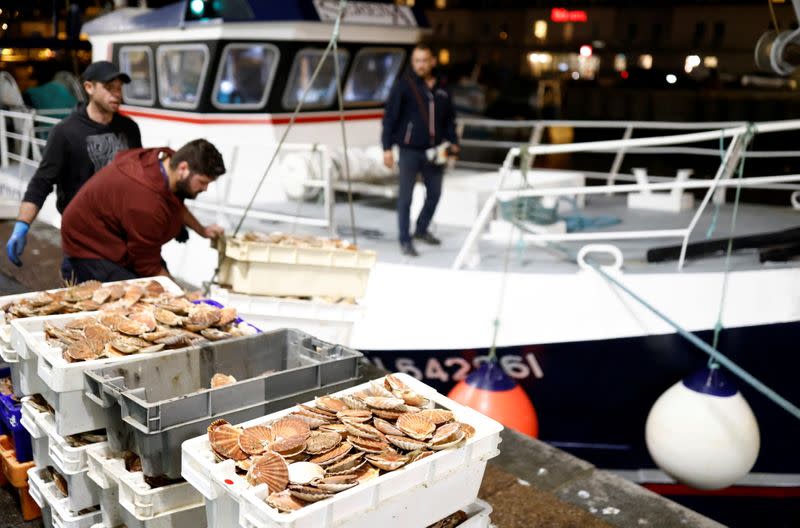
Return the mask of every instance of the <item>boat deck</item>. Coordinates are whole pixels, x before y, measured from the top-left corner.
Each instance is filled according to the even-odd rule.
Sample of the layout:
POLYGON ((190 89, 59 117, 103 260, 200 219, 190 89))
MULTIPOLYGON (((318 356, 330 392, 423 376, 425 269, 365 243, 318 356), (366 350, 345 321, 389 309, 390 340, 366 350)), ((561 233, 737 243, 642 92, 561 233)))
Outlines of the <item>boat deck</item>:
MULTIPOLYGON (((468 233, 468 228, 436 224, 435 218, 432 230, 442 241, 442 246, 432 247, 420 242, 414 243, 421 256, 415 258, 405 257, 400 253, 397 238, 397 221, 393 201, 375 197, 356 197, 354 208, 356 240, 361 247, 377 251, 380 262, 412 264, 426 267, 451 268, 468 233)), ((626 206, 625 196, 597 196, 587 196, 585 208, 580 211, 586 218, 608 216, 621 219, 619 224, 586 232, 612 233, 619 231, 681 229, 689 225, 695 209, 677 213, 668 213, 631 209, 626 206)), ((735 235, 749 235, 782 230, 800 226, 800 214, 791 208, 743 203, 739 207, 735 235)), ((520 244, 516 237, 511 242, 510 267, 514 272, 559 273, 574 271, 578 266, 557 250, 530 243, 520 244)), ((675 272, 678 262, 650 263, 646 262, 646 252, 649 248, 681 244, 680 238, 650 238, 650 239, 608 240, 623 252, 625 271, 635 273, 675 272)), ((477 270, 498 271, 504 268, 506 252, 510 245, 504 241, 481 240, 478 245, 481 257, 477 270)), ((324 229, 284 223, 247 219, 243 230, 280 231, 327 235, 324 229)), ((315 203, 273 203, 268 210, 286 214, 322 217, 324 207, 315 203)), ((765 266, 779 267, 793 265, 777 263, 760 264, 757 250, 742 250, 734 253, 731 263, 732 270, 756 269, 765 266)), ((338 194, 335 215, 339 236, 352 240, 349 207, 344 196, 338 194)), ((716 256, 686 262, 685 270, 693 272, 718 271, 724 268, 724 253, 716 256)), ((720 207, 713 238, 724 238, 730 235, 733 204, 727 203, 720 207)), ((704 241, 714 214, 714 207, 709 205, 699 219, 690 241, 704 241)), ((230 215, 218 216, 203 212, 196 212, 203 221, 218 221, 233 229, 240 218, 230 215)), ((590 241, 558 242, 572 254, 590 241)))

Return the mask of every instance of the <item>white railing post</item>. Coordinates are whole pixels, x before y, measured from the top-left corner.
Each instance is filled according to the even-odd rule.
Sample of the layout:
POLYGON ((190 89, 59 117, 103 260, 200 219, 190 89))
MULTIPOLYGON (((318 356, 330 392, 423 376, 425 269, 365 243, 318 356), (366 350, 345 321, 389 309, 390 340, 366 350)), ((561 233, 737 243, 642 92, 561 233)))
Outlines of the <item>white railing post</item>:
POLYGON ((8 152, 8 141, 6 125, 6 116, 5 111, 0 111, 0 165, 3 169, 7 169, 9 165, 8 152))
MULTIPOLYGON (((325 213, 331 235, 337 237, 337 231, 335 217, 335 198, 333 186, 333 175, 331 155, 329 150, 323 146, 319 146, 320 150, 320 165, 321 172, 324 182, 324 189, 323 189, 325 213)), ((355 232, 350 235, 355 237, 355 232)))
MULTIPOLYGON (((546 127, 542 121, 537 121, 537 122, 532 131, 529 141, 529 145, 534 146, 541 144, 541 141, 543 136, 543 132, 546 127)), ((528 164, 527 168, 532 169, 534 164, 535 158, 535 154, 533 154, 528 157, 528 164)))

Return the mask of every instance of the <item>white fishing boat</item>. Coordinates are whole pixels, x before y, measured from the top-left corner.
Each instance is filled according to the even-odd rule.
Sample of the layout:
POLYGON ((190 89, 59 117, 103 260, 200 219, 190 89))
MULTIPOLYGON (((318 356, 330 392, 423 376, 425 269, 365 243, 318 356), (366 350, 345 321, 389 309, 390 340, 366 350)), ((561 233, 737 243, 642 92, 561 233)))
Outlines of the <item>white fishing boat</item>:
MULTIPOLYGON (((527 392, 538 411, 541 439, 667 493, 681 493, 677 484, 655 468, 644 446, 644 423, 651 405, 667 387, 704 364, 708 357, 663 320, 596 271, 587 256, 597 257, 612 275, 686 330, 709 342, 722 306, 719 350, 790 401, 800 401, 795 372, 800 366, 794 346, 800 339, 800 267, 787 246, 796 245, 800 202, 800 175, 738 176, 739 162, 798 154, 751 148, 754 135, 767 147, 772 137, 800 130, 800 121, 757 123, 498 122, 473 118, 461 121, 461 129, 530 128, 529 145, 483 140, 464 141, 465 148, 505 148, 505 164, 494 169, 458 168, 447 174, 434 228, 444 245, 424 248, 416 260, 401 256, 397 242, 391 171, 382 168, 379 140, 383 102, 425 28, 419 11, 393 5, 350 2, 337 38, 345 109, 338 111, 335 66, 329 56, 313 85, 310 81, 334 31, 337 1, 299 1, 280 3, 243 2, 220 18, 187 20, 191 3, 182 2, 156 10, 119 11, 86 24, 96 60, 110 60, 132 76, 121 111, 138 122, 145 146, 178 145, 203 136, 219 147, 229 171, 189 206, 201 220, 235 228, 253 199, 242 229, 343 236, 378 254, 349 343, 383 367, 413 375, 446 391, 497 348, 500 364, 527 392), (541 169, 532 162, 537 155, 611 153, 612 166, 592 171, 541 169), (543 130, 556 125, 619 132, 620 139, 586 143, 540 144, 543 130), (713 237, 725 247, 729 236, 775 234, 733 252, 727 272, 724 250, 700 246, 713 224, 713 237), (775 205, 740 202, 733 231, 736 187, 770 189, 786 203, 775 205), (669 158, 679 170, 672 174, 648 175, 648 167, 626 170, 625 157, 634 153, 656 161, 669 158), (693 175, 692 159, 723 154, 715 174, 693 175), (348 188, 342 142, 342 121, 346 131, 351 185, 357 195, 352 204, 335 193, 348 188), (262 175, 291 123, 291 128, 262 186, 262 175), (508 209, 515 204, 528 209, 514 217, 508 209), (296 115, 292 112, 305 91, 305 104, 296 115)), ((800 461, 792 454, 800 433, 800 423, 743 382, 740 387, 753 409, 761 429, 761 452, 754 468, 733 493, 783 495, 800 485, 800 461)), ((54 120, 21 109, 2 111, 0 193, 19 201, 45 141, 34 132, 54 120), (17 119, 17 133, 7 127, 17 119)), ((219 254, 194 235, 187 244, 170 243, 163 253, 173 275, 198 286, 214 277, 219 254)), ((39 219, 59 226, 54 204, 47 203, 39 219)), ((419 208, 424 190, 419 188, 413 206, 419 208)))

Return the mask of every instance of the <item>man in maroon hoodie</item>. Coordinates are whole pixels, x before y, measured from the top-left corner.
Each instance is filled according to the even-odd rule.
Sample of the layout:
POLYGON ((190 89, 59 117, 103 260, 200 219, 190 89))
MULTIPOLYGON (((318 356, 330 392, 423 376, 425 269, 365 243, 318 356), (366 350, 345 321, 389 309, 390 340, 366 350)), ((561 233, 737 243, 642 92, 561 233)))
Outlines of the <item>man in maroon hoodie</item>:
MULTIPOLYGON (((64 211, 61 228, 62 248, 72 264, 77 281, 96 280, 103 282, 169 274, 161 257, 161 247, 178 234, 184 222, 184 199, 193 199, 213 181, 225 172, 222 156, 211 143, 202 138, 187 143, 176 152, 168 148, 133 149, 120 154, 86 183, 64 211)), ((224 232, 218 225, 202 228, 208 238, 215 238, 224 232)))

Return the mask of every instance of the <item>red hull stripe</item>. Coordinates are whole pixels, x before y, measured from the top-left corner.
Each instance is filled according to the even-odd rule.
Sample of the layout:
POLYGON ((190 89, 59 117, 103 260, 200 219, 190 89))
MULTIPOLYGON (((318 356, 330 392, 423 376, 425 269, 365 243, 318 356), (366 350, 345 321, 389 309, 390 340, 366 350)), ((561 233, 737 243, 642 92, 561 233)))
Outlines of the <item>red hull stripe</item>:
MULTIPOLYGON (((183 116, 161 113, 155 110, 149 111, 125 109, 120 111, 121 114, 133 117, 139 117, 169 121, 203 125, 212 124, 223 124, 262 125, 266 124, 277 125, 289 124, 291 116, 274 116, 268 115, 264 117, 247 119, 231 117, 227 118, 206 117, 197 115, 189 116, 183 116)), ((318 123, 339 121, 339 115, 331 113, 324 115, 299 115, 295 121, 296 124, 318 123)), ((359 114, 345 114, 344 119, 348 121, 371 120, 380 119, 384 116, 382 112, 359 114)))
POLYGON ((642 486, 660 495, 681 495, 712 496, 728 497, 732 496, 781 498, 800 497, 800 487, 770 487, 748 486, 734 486, 718 490, 700 490, 683 485, 677 484, 661 484, 649 483, 642 486))

